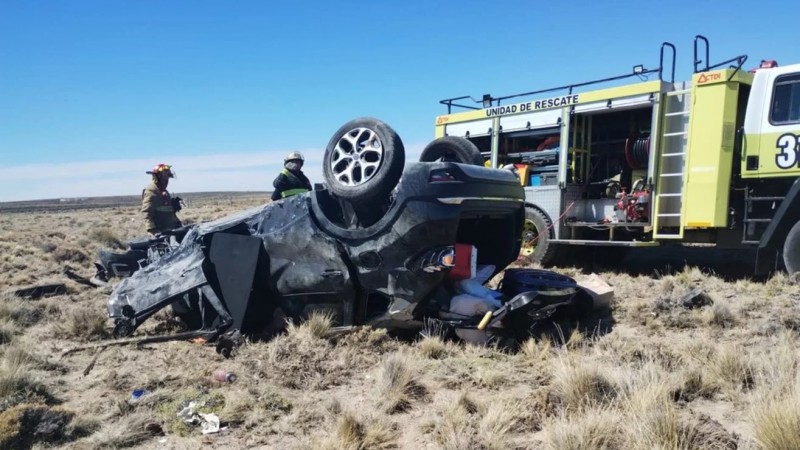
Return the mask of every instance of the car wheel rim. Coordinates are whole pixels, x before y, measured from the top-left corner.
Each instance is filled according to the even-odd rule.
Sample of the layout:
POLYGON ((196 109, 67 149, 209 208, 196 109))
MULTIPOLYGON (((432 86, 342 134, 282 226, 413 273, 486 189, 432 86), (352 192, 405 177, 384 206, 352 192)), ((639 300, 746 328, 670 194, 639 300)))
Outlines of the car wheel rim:
POLYGON ((525 220, 523 229, 522 244, 520 254, 523 256, 527 257, 533 254, 535 250, 536 246, 536 242, 538 239, 538 232, 535 225, 532 220, 525 220))
POLYGON ((356 128, 344 134, 338 141, 333 150, 330 162, 330 167, 335 179, 339 184, 351 187, 361 185, 367 182, 376 175, 384 157, 383 146, 379 137, 373 130, 366 128, 356 128))

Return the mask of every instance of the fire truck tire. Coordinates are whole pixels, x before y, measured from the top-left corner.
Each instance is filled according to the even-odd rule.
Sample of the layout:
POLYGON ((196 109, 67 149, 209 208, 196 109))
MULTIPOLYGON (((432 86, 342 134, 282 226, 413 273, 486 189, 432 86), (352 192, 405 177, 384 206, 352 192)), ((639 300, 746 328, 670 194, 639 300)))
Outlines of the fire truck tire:
POLYGON ((478 148, 470 141, 464 137, 454 136, 444 136, 429 143, 423 150, 420 156, 420 162, 446 161, 483 166, 484 163, 483 158, 478 148))
POLYGON ((783 252, 783 257, 787 272, 790 274, 794 274, 800 271, 800 221, 795 223, 788 233, 784 243, 783 252))
POLYGON ((405 153, 403 144, 397 133, 388 125, 378 119, 370 118, 359 118, 347 122, 334 133, 325 150, 323 161, 323 175, 328 188, 333 195, 356 204, 369 202, 377 199, 386 198, 399 181, 405 164, 405 153))
POLYGON ((523 228, 523 233, 521 251, 521 257, 531 263, 536 262, 543 266, 551 265, 555 261, 556 246, 551 241, 554 237, 551 220, 540 210, 531 206, 527 206, 525 210, 525 220, 523 228))

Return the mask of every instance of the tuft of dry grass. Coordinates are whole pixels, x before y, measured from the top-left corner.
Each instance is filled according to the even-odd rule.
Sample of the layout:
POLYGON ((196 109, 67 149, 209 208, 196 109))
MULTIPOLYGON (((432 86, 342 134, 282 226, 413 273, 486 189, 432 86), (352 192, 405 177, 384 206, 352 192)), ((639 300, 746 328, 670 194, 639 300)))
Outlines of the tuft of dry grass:
POLYGON ((29 367, 45 369, 53 369, 52 365, 48 363, 45 359, 38 356, 33 353, 35 347, 31 344, 18 342, 4 348, 2 352, 2 362, 10 367, 29 367))
POLYGON ((89 258, 86 253, 82 250, 77 249, 73 247, 60 247, 52 253, 53 258, 58 262, 67 262, 82 263, 87 262, 89 258))
POLYGON ((304 390, 322 389, 339 384, 348 377, 358 356, 358 349, 335 345, 326 339, 320 339, 310 326, 306 327, 300 326, 291 326, 287 334, 279 336, 265 345, 250 345, 239 351, 241 356, 253 355, 256 359, 250 369, 260 376, 270 379, 285 387, 304 390), (260 361, 262 356, 266 356, 266 361, 260 361))
POLYGON ((703 321, 707 324, 717 326, 723 328, 730 328, 736 325, 737 321, 735 314, 732 311, 727 305, 716 301, 712 306, 705 311, 703 315, 703 321))
POLYGON ((704 371, 701 367, 691 367, 682 371, 677 375, 679 379, 679 386, 677 390, 673 392, 673 397, 677 400, 693 401, 697 398, 712 398, 720 388, 719 384, 710 381, 704 371))
POLYGON ((19 332, 19 328, 11 322, 7 320, 0 320, 0 345, 7 344, 13 341, 15 335, 19 332))
POLYGON ((543 433, 543 440, 544 448, 548 450, 583 450, 587 449, 600 450, 624 449, 622 436, 623 418, 618 410, 603 407, 601 408, 591 408, 580 414, 573 414, 563 413, 544 424, 543 433))
POLYGON ((636 373, 628 380, 619 407, 619 412, 623 417, 625 439, 627 443, 624 448, 647 449, 653 448, 683 450, 703 449, 714 450, 732 450, 738 447, 735 439, 723 427, 706 416, 692 417, 684 417, 673 401, 672 382, 667 373, 655 364, 648 364, 636 373))
POLYGON ((658 448, 688 450, 692 449, 691 444, 693 440, 693 429, 683 427, 675 407, 665 396, 658 395, 658 391, 648 390, 641 393, 637 393, 638 401, 628 404, 628 414, 631 418, 627 431, 632 444, 642 448, 658 448))
POLYGON ((104 339, 110 337, 110 331, 107 326, 108 324, 108 319, 102 311, 96 308, 80 307, 73 309, 65 315, 65 322, 57 326, 66 336, 85 340, 98 339, 104 339))
POLYGON ((313 447, 326 450, 376 450, 397 448, 397 440, 398 434, 392 425, 376 419, 365 422, 358 420, 352 413, 346 412, 338 419, 334 434, 313 447))
POLYGON ((550 388, 554 402, 565 411, 578 411, 588 407, 609 403, 617 397, 619 388, 599 367, 583 361, 572 355, 561 356, 554 364, 552 376, 553 382, 550 388))
POLYGON ((325 312, 315 311, 310 314, 308 318, 299 325, 289 324, 287 329, 289 336, 304 337, 308 337, 314 339, 322 339, 326 338, 333 325, 334 315, 329 312, 325 312))
POLYGON ((456 403, 457 406, 463 409, 466 413, 470 414, 474 414, 478 413, 479 409, 479 405, 471 398, 467 392, 463 392, 459 397, 456 403))
POLYGON ((755 432, 755 440, 766 450, 786 450, 800 448, 800 367, 797 362, 800 355, 797 349, 797 334, 791 331, 781 334, 769 353, 757 355, 756 363, 756 383, 750 414, 755 432))
POLYGON ((97 243, 103 246, 115 249, 125 249, 125 245, 121 242, 119 238, 113 230, 107 227, 94 227, 88 232, 88 237, 97 243))
POLYGON ((406 356, 396 353, 391 355, 384 361, 380 377, 380 403, 385 411, 390 414, 404 412, 410 409, 414 401, 428 399, 428 389, 420 383, 410 368, 410 361, 406 356))
POLYGON ((521 405, 515 402, 510 403, 492 403, 485 411, 478 426, 478 435, 483 444, 482 447, 488 450, 500 450, 512 447, 510 440, 513 432, 520 427, 524 418, 521 412, 523 409, 521 405))
POLYGON ((36 361, 27 351, 19 347, 12 346, 5 348, 0 361, 0 412, 14 406, 25 403, 52 403, 54 399, 47 387, 37 380, 32 371, 32 367, 36 361))
MULTIPOLYGON (((220 414, 220 417, 225 417, 226 421, 232 424, 245 424, 245 428, 249 429, 251 424, 246 423, 253 416, 253 412, 258 411, 255 392, 244 392, 236 390, 228 393, 226 397, 225 405, 220 414)), ((259 419, 260 417, 255 418, 259 419)))
POLYGON ((147 412, 134 412, 123 416, 113 422, 105 424, 96 433, 91 436, 91 442, 94 448, 105 449, 113 449, 133 447, 146 441, 153 436, 145 427, 151 421, 147 412))
POLYGON ((74 416, 73 412, 58 408, 53 408, 43 405, 20 404, 0 413, 0 449, 12 449, 29 448, 35 443, 57 443, 69 440, 72 429, 68 426, 74 416))
POLYGON ((715 353, 705 365, 706 369, 704 378, 707 378, 711 384, 723 388, 729 389, 735 393, 745 389, 751 388, 754 382, 754 369, 750 361, 749 355, 742 349, 737 346, 730 344, 721 344, 717 349, 715 353))
POLYGON ((46 242, 39 245, 40 249, 45 253, 51 253, 55 251, 58 247, 57 245, 51 242, 46 242))
POLYGON ((519 447, 512 441, 518 431, 524 431, 523 423, 527 418, 521 404, 513 401, 505 403, 492 402, 487 406, 476 402, 466 392, 461 394, 456 402, 446 409, 437 414, 437 419, 424 427, 423 431, 432 433, 434 439, 443 449, 454 450, 458 449, 477 450, 496 450, 519 447))
POLYGON ((447 346, 443 340, 438 336, 426 336, 417 343, 417 348, 424 357, 432 359, 441 359, 447 356, 448 352, 447 346))
POLYGON ((792 450, 800 448, 800 387, 796 386, 783 392, 779 391, 759 396, 755 402, 752 418, 754 424, 756 440, 766 450, 792 450))
POLYGON ((588 341, 586 337, 578 328, 574 328, 570 333, 569 337, 565 340, 564 345, 568 350, 574 350, 582 347, 586 345, 588 341))
POLYGON ((479 448, 477 442, 476 434, 477 432, 474 428, 474 419, 471 417, 478 412, 478 407, 469 399, 464 401, 460 401, 453 406, 445 410, 438 415, 438 420, 431 425, 434 439, 440 445, 443 450, 470 450, 479 448))
POLYGON ((400 342, 389 335, 386 329, 382 328, 373 328, 369 326, 360 326, 350 332, 342 334, 336 337, 335 341, 338 347, 353 348, 368 351, 364 353, 378 354, 382 354, 396 351, 400 346, 400 342))
POLYGON ((535 361, 545 361, 549 359, 552 349, 551 341, 546 339, 538 340, 530 338, 521 345, 520 351, 528 360, 535 361))
POLYGON ((27 300, 22 299, 12 295, 3 295, 0 299, 0 321, 6 321, 11 322, 23 328, 32 326, 41 320, 42 314, 41 309, 27 300))

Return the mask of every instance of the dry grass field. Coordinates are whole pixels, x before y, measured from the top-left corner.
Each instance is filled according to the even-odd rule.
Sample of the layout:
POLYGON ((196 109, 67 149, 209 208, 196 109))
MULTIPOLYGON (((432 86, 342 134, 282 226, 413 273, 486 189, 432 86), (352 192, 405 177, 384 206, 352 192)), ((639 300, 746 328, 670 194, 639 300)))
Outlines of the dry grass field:
MULTIPOLYGON (((0 448, 136 448, 421 449, 800 449, 800 350, 798 346, 800 286, 784 275, 756 281, 741 277, 723 279, 695 267, 640 272, 623 264, 600 273, 616 289, 611 311, 601 322, 564 327, 561 333, 527 341, 517 353, 444 340, 433 330, 414 338, 398 338, 383 330, 364 328, 333 338, 326 338, 330 322, 318 316, 271 341, 246 344, 233 359, 223 359, 211 345, 181 342, 116 347, 62 354, 64 349, 110 337, 111 324, 104 315, 109 288, 94 289, 67 280, 67 295, 27 301, 4 293, 0 299, 0 448), (202 412, 218 414, 224 430, 203 436, 199 427, 182 423, 176 413, 193 400, 202 412), (714 304, 688 310, 678 299, 695 287, 703 287, 714 304), (210 373, 222 367, 239 375, 234 384, 213 382, 210 373), (137 387, 151 392, 137 400, 130 399, 137 387)), ((67 266, 89 276, 96 251, 143 234, 135 206, 84 210, 19 212, 0 214, 0 290, 66 280, 61 271, 67 266)), ((180 216, 194 222, 213 219, 258 203, 262 198, 241 197, 194 201, 180 216)), ((148 321, 136 334, 174 331, 175 323, 164 311, 148 321)), ((565 267, 557 271, 580 278, 586 267, 565 267)))

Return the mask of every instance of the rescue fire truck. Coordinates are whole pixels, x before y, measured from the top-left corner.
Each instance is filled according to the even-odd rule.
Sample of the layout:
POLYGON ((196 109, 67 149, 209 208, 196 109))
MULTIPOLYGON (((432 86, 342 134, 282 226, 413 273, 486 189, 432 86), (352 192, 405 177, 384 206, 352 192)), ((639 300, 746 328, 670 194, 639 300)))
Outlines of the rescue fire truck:
POLYGON ((699 34, 694 38, 694 72, 689 81, 675 82, 675 45, 663 42, 657 70, 636 66, 630 74, 501 97, 461 97, 442 100, 448 114, 436 117, 436 136, 463 136, 475 144, 491 167, 509 167, 517 172, 526 192, 526 219, 523 255, 546 266, 571 245, 634 247, 695 243, 725 247, 756 247, 755 273, 765 273, 784 266, 791 274, 800 269, 800 64, 779 67, 775 61, 762 61, 756 69, 743 68, 748 56, 742 55, 713 65, 709 61, 709 41, 699 34), (637 78, 634 83, 624 84, 624 80, 637 78))

